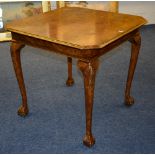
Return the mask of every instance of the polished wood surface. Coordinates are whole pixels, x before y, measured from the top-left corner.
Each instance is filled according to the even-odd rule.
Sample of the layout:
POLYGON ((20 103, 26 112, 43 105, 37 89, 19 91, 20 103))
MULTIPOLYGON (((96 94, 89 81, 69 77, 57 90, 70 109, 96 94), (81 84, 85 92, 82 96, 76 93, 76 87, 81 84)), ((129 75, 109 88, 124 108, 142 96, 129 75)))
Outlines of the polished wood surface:
MULTIPOLYGON (((102 6, 102 10, 101 8, 101 4, 100 6, 101 2, 96 8, 96 5, 93 4, 93 8, 91 4, 92 9, 91 7, 91 9, 97 10, 108 11, 118 13, 119 7, 119 2, 117 1, 109 1, 107 6, 103 8, 103 4, 102 6)), ((75 4, 75 3, 68 2, 62 1, 64 2, 57 1, 57 8, 66 7, 76 7, 74 6, 84 8, 90 8, 90 5, 85 1, 80 1, 75 4)), ((66 82, 67 87, 68 86, 72 86, 74 84, 74 80, 72 76, 72 58, 67 58, 68 62, 67 60, 68 68, 68 78, 66 82)))
POLYGON ((101 48, 114 41, 118 39, 124 35, 132 31, 147 22, 141 17, 134 16, 114 13, 95 10, 79 8, 70 8, 64 8, 58 9, 54 11, 48 12, 44 14, 29 18, 17 21, 7 25, 6 29, 22 34, 40 39, 46 40, 60 44, 69 46, 81 49, 88 49, 101 48))
MULTIPOLYGON (((25 19, 13 22, 7 25, 7 30, 11 31, 13 40, 12 41, 11 50, 11 54, 14 68, 19 86, 22 98, 22 103, 17 113, 22 116, 26 116, 28 113, 28 108, 26 92, 22 70, 21 65, 20 54, 21 50, 25 45, 29 45, 40 48, 44 49, 64 55, 68 57, 69 67, 70 69, 73 57, 78 59, 77 65, 83 75, 85 94, 85 102, 86 124, 86 132, 84 137, 83 142, 86 146, 91 147, 95 143, 95 139, 92 133, 92 117, 93 105, 95 82, 96 73, 99 67, 99 57, 125 41, 130 41, 132 46, 131 52, 131 56, 126 85, 125 96, 125 105, 131 105, 135 102, 131 94, 131 88, 132 82, 140 48, 141 39, 140 37, 139 28, 147 21, 141 17, 126 15, 101 11, 96 11, 88 9, 74 8, 62 8, 62 9, 40 15, 36 17, 32 17, 25 19)), ((71 72, 69 72, 69 79, 68 86, 72 85, 74 81, 73 80, 71 72)))
POLYGON ((98 59, 94 59, 88 63, 84 61, 79 60, 77 64, 79 69, 80 69, 83 75, 84 81, 85 97, 85 105, 86 121, 86 133, 84 137, 83 142, 86 146, 91 147, 95 142, 95 138, 93 137, 91 128, 92 124, 92 119, 93 103, 94 95, 95 79, 97 70, 99 66, 99 61, 98 59))

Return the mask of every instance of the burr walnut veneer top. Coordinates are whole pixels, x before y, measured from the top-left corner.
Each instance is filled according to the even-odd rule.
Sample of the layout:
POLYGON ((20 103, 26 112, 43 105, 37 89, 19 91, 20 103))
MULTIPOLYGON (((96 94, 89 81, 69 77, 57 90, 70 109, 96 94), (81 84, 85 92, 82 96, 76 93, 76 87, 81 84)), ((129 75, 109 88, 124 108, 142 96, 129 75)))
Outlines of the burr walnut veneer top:
POLYGON ((107 12, 82 8, 73 7, 63 8, 52 11, 35 16, 19 20, 14 21, 6 25, 6 29, 12 32, 16 32, 16 33, 52 42, 80 49, 91 49, 102 48, 114 41, 120 38, 130 32, 138 28, 146 23, 146 20, 142 17, 124 14, 107 12))

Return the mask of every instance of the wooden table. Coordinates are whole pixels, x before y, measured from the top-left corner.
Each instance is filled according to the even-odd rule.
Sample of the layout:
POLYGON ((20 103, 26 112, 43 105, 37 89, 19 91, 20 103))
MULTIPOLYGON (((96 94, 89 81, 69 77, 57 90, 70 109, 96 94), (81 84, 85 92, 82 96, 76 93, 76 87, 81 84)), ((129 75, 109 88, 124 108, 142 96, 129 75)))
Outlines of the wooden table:
POLYGON ((67 56, 70 61, 72 57, 78 59, 77 65, 83 74, 84 81, 85 97, 86 126, 86 133, 84 137, 83 142, 86 146, 91 146, 96 142, 92 134, 92 117, 93 103, 95 82, 96 72, 99 66, 99 57, 125 41, 130 41, 132 46, 130 63, 129 68, 126 86, 125 95, 125 101, 126 105, 132 105, 134 101, 130 94, 130 90, 133 77, 137 61, 140 47, 141 39, 139 31, 139 28, 146 23, 145 19, 141 17, 124 14, 113 13, 88 9, 78 8, 63 8, 33 17, 31 17, 17 21, 7 24, 6 29, 12 33, 11 54, 14 68, 19 86, 22 98, 22 104, 18 110, 18 114, 25 117, 28 113, 28 109, 26 91, 22 72, 20 56, 20 52, 22 48, 26 45, 28 45, 48 50, 67 56))

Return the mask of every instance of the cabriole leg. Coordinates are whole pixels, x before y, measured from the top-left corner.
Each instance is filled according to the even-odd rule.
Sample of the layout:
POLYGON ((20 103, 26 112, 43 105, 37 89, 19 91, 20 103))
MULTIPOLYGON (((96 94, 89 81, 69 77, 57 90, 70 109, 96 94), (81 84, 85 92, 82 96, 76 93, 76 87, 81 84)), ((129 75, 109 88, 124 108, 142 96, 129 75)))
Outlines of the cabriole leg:
POLYGON ((18 110, 18 115, 22 116, 26 116, 27 115, 29 110, 28 111, 27 99, 25 86, 23 76, 21 64, 20 53, 21 49, 25 46, 22 44, 18 43, 14 41, 13 41, 11 45, 10 52, 11 50, 11 55, 14 68, 16 76, 20 90, 22 98, 22 104, 18 110))
POLYGON ((77 64, 83 75, 84 80, 85 96, 85 105, 86 121, 86 133, 84 137, 83 142, 86 146, 90 147, 94 145, 95 143, 95 139, 92 134, 92 116, 93 106, 94 92, 95 82, 96 72, 98 68, 99 64, 99 63, 98 59, 97 59, 90 62, 86 62, 79 60, 77 64))
POLYGON ((139 31, 131 40, 130 38, 130 41, 132 45, 131 54, 130 63, 129 67, 127 80, 126 84, 125 97, 125 104, 130 106, 131 105, 134 103, 134 98, 130 95, 130 91, 133 78, 137 62, 140 48, 141 43, 141 39, 139 31))
POLYGON ((68 86, 72 86, 74 84, 74 80, 72 76, 72 58, 70 57, 67 58, 68 68, 68 78, 66 82, 67 87, 68 86))

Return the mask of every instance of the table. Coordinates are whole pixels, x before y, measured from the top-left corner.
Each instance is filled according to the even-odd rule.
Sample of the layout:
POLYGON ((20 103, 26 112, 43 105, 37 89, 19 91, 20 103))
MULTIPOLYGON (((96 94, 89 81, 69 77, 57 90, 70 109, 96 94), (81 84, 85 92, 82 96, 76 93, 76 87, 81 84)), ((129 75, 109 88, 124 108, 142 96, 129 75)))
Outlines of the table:
POLYGON ((22 70, 20 56, 20 52, 22 48, 26 45, 34 46, 35 47, 44 49, 61 54, 66 55, 71 61, 71 58, 77 58, 78 60, 77 65, 83 75, 84 82, 85 96, 86 129, 86 132, 84 137, 83 142, 86 146, 91 147, 95 143, 95 139, 92 133, 92 118, 93 104, 95 81, 96 73, 98 69, 99 65, 99 57, 110 51, 112 49, 127 40, 131 42, 131 56, 126 85, 125 94, 125 101, 126 105, 131 105, 134 103, 134 99, 130 94, 131 85, 138 57, 141 41, 140 33, 139 32, 139 28, 146 23, 146 20, 142 17, 124 14, 114 13, 74 7, 72 8, 63 8, 39 15, 15 21, 10 23, 6 25, 6 30, 10 31, 12 35, 11 54, 14 68, 16 75, 22 98, 22 103, 17 113, 22 116, 26 116, 28 113, 28 108, 26 92, 22 70))

